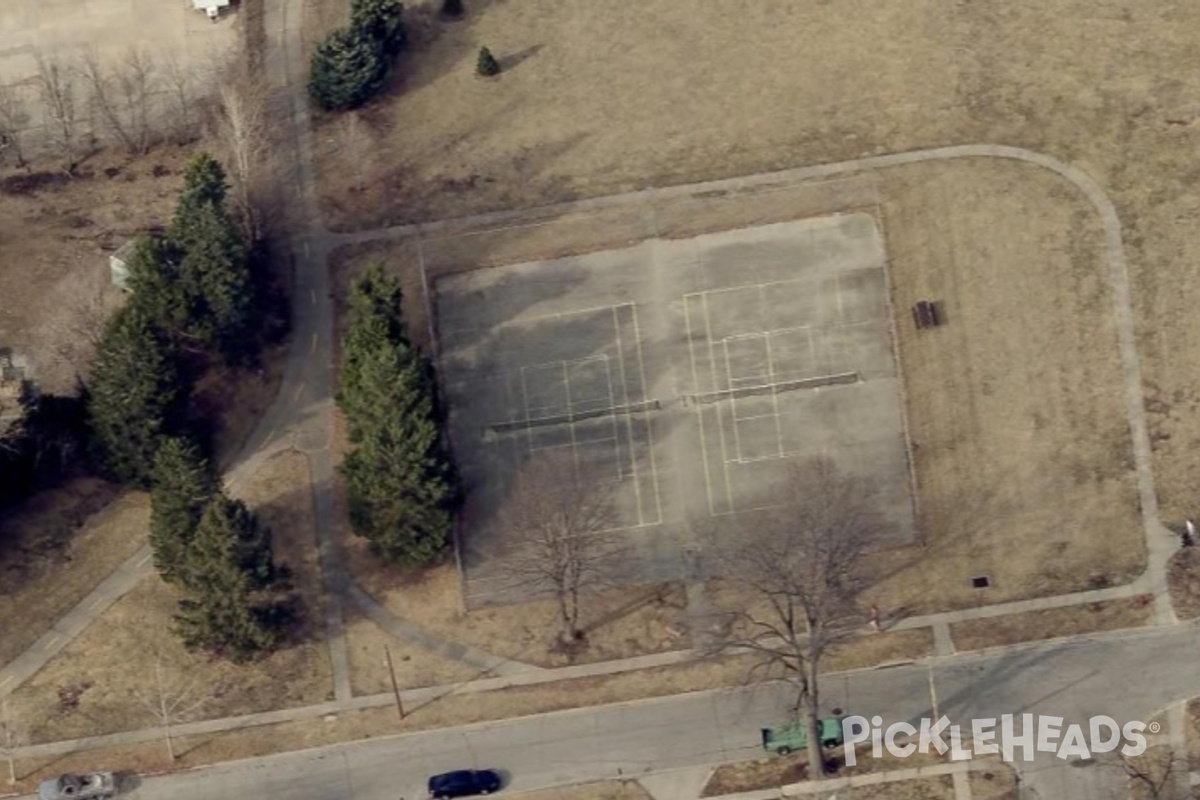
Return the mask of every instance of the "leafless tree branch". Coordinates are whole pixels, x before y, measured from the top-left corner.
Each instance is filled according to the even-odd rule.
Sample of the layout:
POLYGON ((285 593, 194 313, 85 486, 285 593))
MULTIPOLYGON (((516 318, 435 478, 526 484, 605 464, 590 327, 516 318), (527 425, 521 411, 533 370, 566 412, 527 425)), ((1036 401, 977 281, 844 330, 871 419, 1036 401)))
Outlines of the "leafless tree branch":
POLYGON ((605 583, 610 576, 617 541, 612 532, 614 517, 611 492, 604 484, 588 480, 569 455, 561 452, 528 461, 516 478, 513 490, 499 514, 502 529, 515 555, 511 562, 512 576, 524 586, 552 593, 558 605, 561 643, 571 645, 583 640, 580 619, 582 596, 605 583))
POLYGON ((810 767, 814 775, 824 772, 817 732, 820 718, 818 682, 820 661, 832 646, 861 631, 865 619, 856 601, 868 582, 863 558, 886 531, 875 492, 863 480, 843 474, 831 460, 819 456, 800 463, 790 471, 782 493, 794 503, 764 514, 740 530, 736 542, 719 548, 715 555, 721 573, 750 599, 743 608, 729 612, 730 622, 724 637, 710 646, 713 653, 735 649, 753 655, 756 667, 781 667, 798 692, 796 709, 808 718, 810 767))

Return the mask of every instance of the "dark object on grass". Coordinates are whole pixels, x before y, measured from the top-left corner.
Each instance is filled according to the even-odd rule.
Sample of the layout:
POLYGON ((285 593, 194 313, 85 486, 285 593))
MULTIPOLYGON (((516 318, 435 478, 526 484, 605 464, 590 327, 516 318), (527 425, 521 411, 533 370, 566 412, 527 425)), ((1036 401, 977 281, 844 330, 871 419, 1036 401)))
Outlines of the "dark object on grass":
POLYGON ((499 63, 495 58, 487 47, 481 47, 478 56, 476 70, 478 75, 487 77, 494 76, 500 73, 501 67, 499 63))
POLYGON ((443 17, 455 19, 461 18, 465 12, 463 5, 462 0, 443 0, 440 13, 443 17))

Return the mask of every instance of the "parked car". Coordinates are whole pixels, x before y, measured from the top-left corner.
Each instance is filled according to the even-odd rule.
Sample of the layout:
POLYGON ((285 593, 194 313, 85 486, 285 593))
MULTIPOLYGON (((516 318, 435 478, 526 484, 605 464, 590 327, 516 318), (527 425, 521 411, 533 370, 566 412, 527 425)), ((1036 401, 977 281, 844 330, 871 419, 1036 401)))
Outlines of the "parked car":
POLYGON ((116 795, 116 784, 114 772, 97 772, 82 774, 67 773, 55 778, 43 781, 38 788, 38 800, 108 800, 116 795))
POLYGON ((458 770, 430 777, 428 781, 428 792, 432 798, 454 798, 488 794, 497 791, 501 786, 501 776, 493 770, 458 770))
MULTIPOLYGON (((797 720, 789 724, 778 728, 761 728, 762 749, 781 755, 786 755, 795 751, 802 751, 807 747, 808 731, 808 720, 797 720)), ((833 748, 843 743, 842 717, 828 717, 820 720, 820 742, 823 748, 833 748)))

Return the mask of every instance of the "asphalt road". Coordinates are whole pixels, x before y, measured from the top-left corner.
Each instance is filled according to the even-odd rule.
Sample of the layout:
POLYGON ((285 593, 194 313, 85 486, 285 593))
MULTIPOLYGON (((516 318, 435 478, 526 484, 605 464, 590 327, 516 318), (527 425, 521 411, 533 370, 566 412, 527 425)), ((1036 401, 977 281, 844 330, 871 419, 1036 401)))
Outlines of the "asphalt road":
MULTIPOLYGON (((743 689, 698 693, 387 738, 234 763, 180 775, 148 779, 130 795, 143 800, 166 800, 185 795, 191 800, 222 800, 233 797, 286 797, 290 800, 394 800, 424 796, 424 781, 428 774, 453 768, 494 767, 507 774, 506 790, 525 790, 756 757, 760 727, 785 718, 792 693, 782 685, 760 685, 743 689)), ((992 657, 960 657, 933 663, 826 676, 823 688, 824 705, 870 716, 879 713, 888 723, 931 715, 930 677, 932 671, 939 712, 958 722, 1023 712, 1064 717, 1069 724, 1101 713, 1124 721, 1145 718, 1171 702, 1200 693, 1200 638, 1196 627, 1189 625, 1028 648, 992 657)), ((1038 798, 1098 798, 1107 779, 1103 766, 1080 767, 1044 754, 1033 764, 1020 765, 1027 785, 1036 788, 1038 798)))

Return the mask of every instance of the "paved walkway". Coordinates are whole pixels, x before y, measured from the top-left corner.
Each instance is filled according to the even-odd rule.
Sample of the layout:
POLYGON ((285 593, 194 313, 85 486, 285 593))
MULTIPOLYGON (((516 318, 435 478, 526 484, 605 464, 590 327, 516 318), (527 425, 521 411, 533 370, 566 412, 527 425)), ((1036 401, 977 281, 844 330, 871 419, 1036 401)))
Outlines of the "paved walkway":
MULTIPOLYGON (((306 454, 310 462, 322 573, 329 596, 326 619, 337 704, 353 704, 342 619, 343 605, 349 601, 398 638, 479 669, 506 674, 537 674, 531 666, 515 664, 425 630, 394 615, 353 584, 342 563, 331 499, 333 469, 330 453, 333 373, 333 311, 327 262, 329 254, 339 245, 489 226, 513 225, 531 217, 649 203, 690 194, 750 190, 911 164, 966 158, 1004 158, 1048 168, 1071 183, 1094 205, 1104 227, 1147 555, 1147 569, 1129 585, 903 619, 892 626, 898 630, 932 626, 939 655, 954 651, 948 627, 952 622, 1142 595, 1153 596, 1157 624, 1175 622, 1166 582, 1166 564, 1179 542, 1159 521, 1121 229, 1116 210, 1101 188, 1085 173, 1052 157, 1019 148, 984 144, 934 148, 705 183, 647 190, 520 211, 510 211, 347 234, 333 234, 324 229, 316 209, 311 153, 311 131, 301 59, 300 3, 296 0, 268 0, 265 5, 269 48, 265 64, 275 86, 284 88, 298 145, 293 171, 302 203, 292 233, 295 267, 293 339, 279 396, 248 441, 228 481, 232 486, 278 448, 289 445, 306 454)), ((149 571, 147 553, 142 551, 122 565, 21 656, 0 670, 0 697, 10 694, 149 571)))

